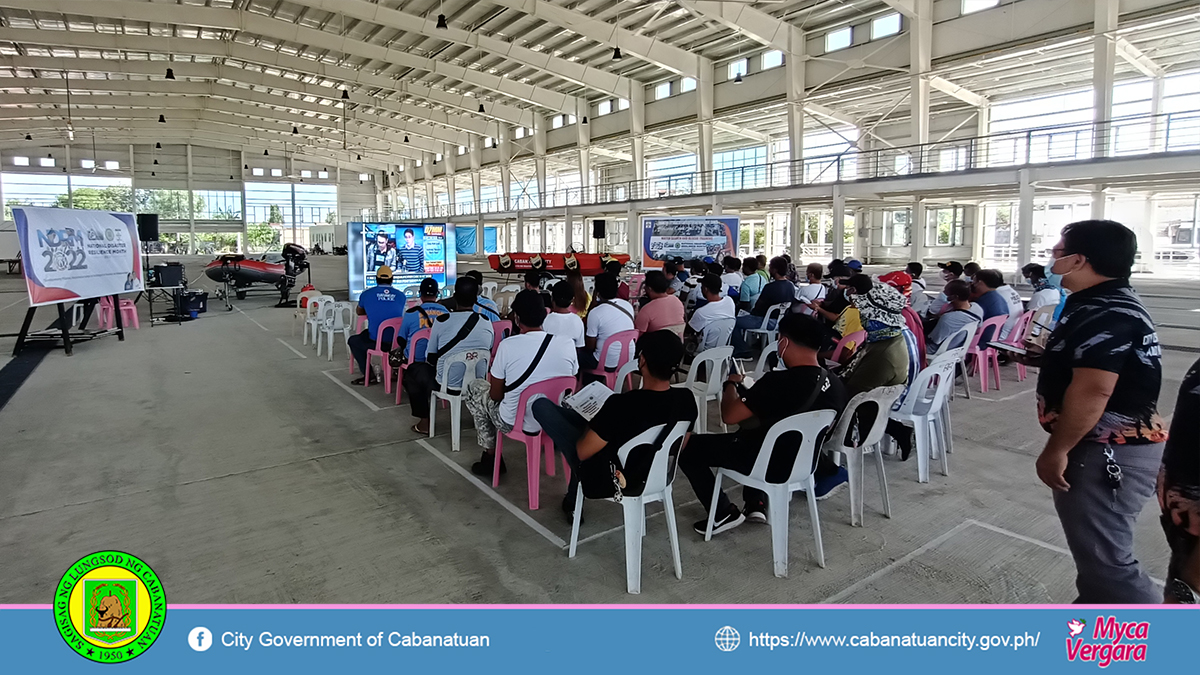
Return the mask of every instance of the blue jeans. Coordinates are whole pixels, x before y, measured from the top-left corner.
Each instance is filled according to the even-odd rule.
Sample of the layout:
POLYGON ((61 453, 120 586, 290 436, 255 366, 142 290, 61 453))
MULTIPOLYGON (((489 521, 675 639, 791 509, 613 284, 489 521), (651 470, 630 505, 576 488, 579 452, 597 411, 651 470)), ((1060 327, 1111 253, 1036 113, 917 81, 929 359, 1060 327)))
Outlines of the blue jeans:
POLYGON ((567 497, 570 502, 574 502, 578 489, 580 479, 579 462, 576 445, 588 429, 588 422, 577 413, 558 405, 546 398, 541 398, 534 401, 532 408, 533 416, 553 442, 556 450, 563 455, 571 469, 571 476, 567 491, 567 497))
MULTIPOLYGON (((746 337, 745 329, 757 329, 762 326, 763 316, 746 315, 737 318, 732 335, 732 345, 734 349, 734 356, 738 358, 748 358, 752 356, 746 337)), ((773 320, 768 323, 768 329, 774 329, 777 322, 773 320)))

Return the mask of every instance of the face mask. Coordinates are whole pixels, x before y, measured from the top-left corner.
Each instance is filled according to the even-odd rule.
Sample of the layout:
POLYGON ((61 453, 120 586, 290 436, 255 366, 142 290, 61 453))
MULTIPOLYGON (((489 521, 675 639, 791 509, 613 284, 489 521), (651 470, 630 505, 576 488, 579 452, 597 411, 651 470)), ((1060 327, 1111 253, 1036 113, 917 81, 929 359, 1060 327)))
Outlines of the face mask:
POLYGON ((969 284, 974 282, 974 278, 973 275, 966 275, 965 274, 964 279, 969 284))
POLYGON ((1064 275, 1054 272, 1053 269, 1056 264, 1062 258, 1051 258, 1049 263, 1045 266, 1046 280, 1049 285, 1058 288, 1062 288, 1062 280, 1064 275))

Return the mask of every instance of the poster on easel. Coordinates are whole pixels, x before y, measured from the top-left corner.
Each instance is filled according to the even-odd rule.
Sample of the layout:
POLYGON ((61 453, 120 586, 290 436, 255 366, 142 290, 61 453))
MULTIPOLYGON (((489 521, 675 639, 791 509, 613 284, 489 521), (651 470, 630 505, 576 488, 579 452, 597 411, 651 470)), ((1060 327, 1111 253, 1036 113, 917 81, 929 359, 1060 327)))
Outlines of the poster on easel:
POLYGON ((86 210, 17 206, 12 209, 24 265, 24 271, 30 303, 32 307, 141 291, 144 286, 135 215, 129 214, 86 210))
POLYGON ((736 254, 740 218, 736 216, 684 216, 680 217, 642 217, 643 255, 642 266, 643 270, 662 268, 664 261, 676 258, 686 261, 710 257, 716 260, 736 254))

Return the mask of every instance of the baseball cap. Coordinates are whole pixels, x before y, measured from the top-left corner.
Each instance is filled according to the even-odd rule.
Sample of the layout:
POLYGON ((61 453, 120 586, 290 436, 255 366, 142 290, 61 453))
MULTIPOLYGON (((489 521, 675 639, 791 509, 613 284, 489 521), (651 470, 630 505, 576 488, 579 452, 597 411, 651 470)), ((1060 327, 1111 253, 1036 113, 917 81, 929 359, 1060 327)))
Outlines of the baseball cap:
POLYGON ((391 268, 386 265, 382 265, 377 269, 376 274, 376 279, 383 279, 385 278, 390 280, 393 276, 393 272, 391 268))
POLYGON ((904 293, 908 292, 912 285, 912 277, 908 273, 901 271, 895 271, 878 277, 880 281, 904 293))
POLYGON ((846 277, 850 276, 850 271, 848 266, 842 260, 833 260, 828 267, 828 272, 824 278, 846 277))
POLYGON ((960 276, 963 272, 963 268, 962 264, 956 261, 950 261, 943 263, 938 263, 937 266, 942 269, 948 271, 956 276, 960 276))
POLYGON ((436 280, 432 278, 425 278, 420 282, 419 292, 421 296, 437 296, 439 289, 438 284, 436 280))
POLYGON ((855 259, 850 259, 845 262, 846 266, 853 270, 857 270, 861 271, 863 266, 861 262, 855 259))

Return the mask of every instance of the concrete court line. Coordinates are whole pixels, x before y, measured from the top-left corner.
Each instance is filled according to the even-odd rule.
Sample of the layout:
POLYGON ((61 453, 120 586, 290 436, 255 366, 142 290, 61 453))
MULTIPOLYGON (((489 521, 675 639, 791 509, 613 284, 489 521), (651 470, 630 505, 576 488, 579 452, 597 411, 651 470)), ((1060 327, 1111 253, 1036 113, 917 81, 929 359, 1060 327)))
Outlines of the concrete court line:
MULTIPOLYGON (((577 542, 578 546, 624 529, 624 524, 609 528, 609 529, 589 536, 581 539, 577 542)), ((676 509, 689 506, 699 503, 698 498, 685 503, 676 505, 676 509)), ((647 520, 661 514, 665 514, 665 511, 657 511, 646 516, 647 520)), ((595 501, 608 501, 606 500, 592 500, 595 501)))
POLYGON ((895 568, 908 562, 920 555, 940 545, 960 532, 971 526, 972 522, 969 520, 965 520, 951 529, 926 543, 868 576, 852 584, 836 594, 820 601, 819 604, 830 604, 835 603, 852 594, 861 588, 890 572, 895 568))
POLYGON ((560 549, 566 549, 568 546, 567 542, 536 521, 523 510, 506 500, 488 485, 462 467, 430 444, 424 439, 418 438, 416 442, 441 461, 511 513, 519 520, 560 549))
POLYGON ((340 369, 336 370, 332 370, 322 371, 325 376, 348 393, 364 404, 367 408, 373 412, 378 412, 381 408, 357 392, 350 386, 342 382, 333 375, 334 372, 340 372, 340 369))
POLYGON ((281 338, 276 338, 278 341, 298 356, 303 359, 307 359, 308 357, 293 347, 281 338))
POLYGON ((240 308, 235 305, 234 309, 244 316, 267 333, 271 330, 264 326, 256 320, 251 317, 240 308))
POLYGON ((23 302, 27 302, 27 296, 20 299, 1 308, 0 307, 0 311, 6 310, 23 302))

